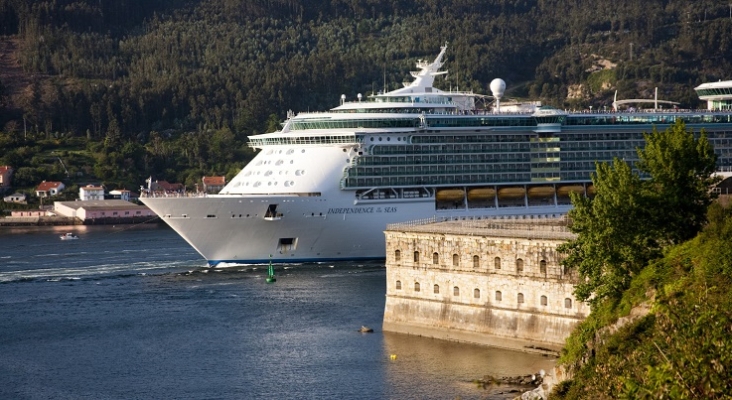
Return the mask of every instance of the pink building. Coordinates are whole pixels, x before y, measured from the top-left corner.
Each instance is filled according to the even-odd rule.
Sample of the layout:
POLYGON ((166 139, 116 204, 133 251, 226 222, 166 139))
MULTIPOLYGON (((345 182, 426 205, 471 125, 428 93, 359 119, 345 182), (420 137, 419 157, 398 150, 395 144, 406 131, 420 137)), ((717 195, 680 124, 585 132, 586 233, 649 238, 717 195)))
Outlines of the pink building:
POLYGON ((54 202, 54 211, 57 215, 77 218, 83 221, 113 218, 152 218, 157 215, 147 207, 138 205, 122 200, 92 200, 88 201, 80 201, 58 202, 54 202))

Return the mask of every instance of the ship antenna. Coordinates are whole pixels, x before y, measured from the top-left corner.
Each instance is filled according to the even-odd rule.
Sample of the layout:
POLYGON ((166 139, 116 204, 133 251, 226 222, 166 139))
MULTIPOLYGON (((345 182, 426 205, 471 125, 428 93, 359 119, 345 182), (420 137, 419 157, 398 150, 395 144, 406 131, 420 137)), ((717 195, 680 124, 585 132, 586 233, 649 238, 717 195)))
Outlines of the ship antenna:
POLYGON ((387 84, 386 83, 386 74, 385 70, 386 66, 386 62, 384 62, 383 71, 383 85, 384 83, 383 93, 386 93, 387 84))

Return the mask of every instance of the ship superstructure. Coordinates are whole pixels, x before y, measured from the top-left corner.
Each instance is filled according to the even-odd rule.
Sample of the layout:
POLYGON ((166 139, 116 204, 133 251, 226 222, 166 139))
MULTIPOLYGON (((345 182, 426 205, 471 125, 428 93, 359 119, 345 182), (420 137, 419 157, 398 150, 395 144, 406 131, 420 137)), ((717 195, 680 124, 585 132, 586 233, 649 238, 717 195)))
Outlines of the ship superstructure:
POLYGON ((506 84, 498 78, 491 83, 493 107, 486 109, 487 97, 470 92, 444 91, 433 86, 435 77, 441 74, 446 45, 432 63, 419 60, 412 82, 399 89, 345 102, 326 112, 289 114, 280 131, 251 136, 249 144, 260 152, 218 195, 193 194, 173 197, 147 192, 141 200, 214 265, 220 262, 253 263, 284 262, 372 259, 384 258, 384 232, 387 224, 426 218, 487 218, 499 216, 555 216, 568 212, 571 192, 594 195, 590 177, 598 161, 607 162, 618 156, 633 165, 637 160, 636 148, 644 146, 643 132, 650 133, 654 126, 661 131, 680 118, 697 133, 704 127, 717 154, 719 171, 732 170, 732 111, 651 110, 639 112, 567 112, 532 103, 499 105, 506 84))

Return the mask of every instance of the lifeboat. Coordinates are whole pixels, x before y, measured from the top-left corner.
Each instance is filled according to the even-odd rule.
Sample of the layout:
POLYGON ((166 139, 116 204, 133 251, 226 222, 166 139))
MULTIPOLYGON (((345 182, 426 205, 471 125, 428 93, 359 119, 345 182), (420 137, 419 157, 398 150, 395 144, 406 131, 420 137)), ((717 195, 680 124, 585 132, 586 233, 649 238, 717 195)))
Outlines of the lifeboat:
POLYGON ((498 197, 501 199, 516 199, 524 197, 525 193, 525 189, 522 187, 506 187, 498 190, 498 197))
POLYGON ((561 197, 569 197, 570 193, 576 193, 583 194, 584 192, 584 186, 580 185, 568 185, 564 186, 560 186, 557 190, 557 195, 561 197))
POLYGON ((465 191, 461 189, 446 189, 437 191, 436 198, 439 201, 460 201, 464 199, 465 195, 465 191))
POLYGON ((588 196, 594 196, 596 194, 596 190, 594 186, 595 185, 589 185, 587 188, 587 192, 588 196))
POLYGON ((485 200, 494 199, 496 192, 496 190, 492 188, 477 188, 468 190, 468 200, 471 201, 485 200))
POLYGON ((537 186, 535 187, 530 187, 528 190, 528 196, 531 198, 542 198, 551 197, 554 195, 555 191, 554 187, 550 186, 537 186))

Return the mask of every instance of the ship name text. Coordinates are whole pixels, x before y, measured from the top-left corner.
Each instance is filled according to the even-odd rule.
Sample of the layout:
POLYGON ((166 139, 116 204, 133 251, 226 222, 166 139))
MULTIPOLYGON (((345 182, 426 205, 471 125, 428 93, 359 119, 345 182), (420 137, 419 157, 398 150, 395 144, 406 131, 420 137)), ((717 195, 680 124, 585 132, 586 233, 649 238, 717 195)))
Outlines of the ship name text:
POLYGON ((397 212, 397 207, 356 207, 352 208, 328 208, 328 214, 362 214, 385 213, 393 213, 397 212))

